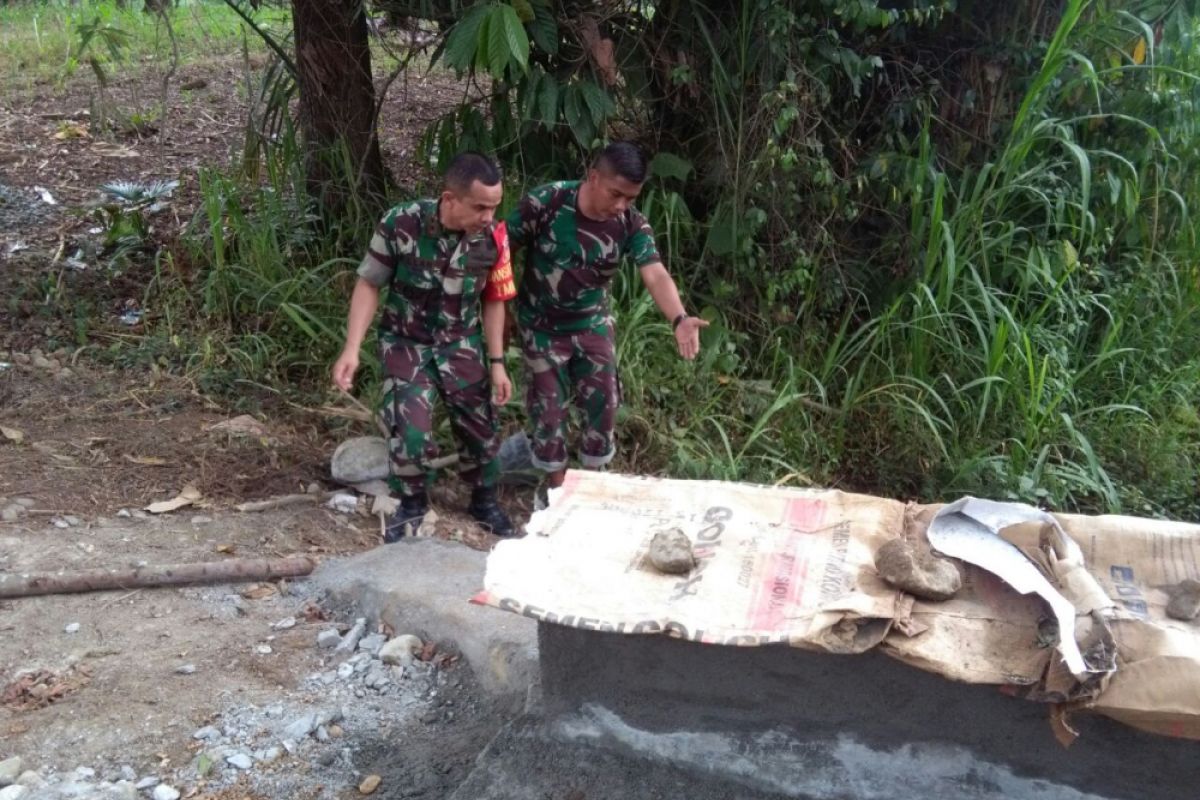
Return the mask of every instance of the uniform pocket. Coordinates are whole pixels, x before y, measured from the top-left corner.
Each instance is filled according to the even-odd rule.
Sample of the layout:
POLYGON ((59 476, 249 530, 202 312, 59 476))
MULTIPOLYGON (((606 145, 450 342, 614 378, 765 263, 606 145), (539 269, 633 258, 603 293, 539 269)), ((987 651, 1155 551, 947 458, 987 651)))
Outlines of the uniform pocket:
POLYGON ((420 291, 433 289, 440 286, 441 262, 437 260, 411 257, 404 259, 396 271, 395 280, 396 287, 407 288, 420 291))

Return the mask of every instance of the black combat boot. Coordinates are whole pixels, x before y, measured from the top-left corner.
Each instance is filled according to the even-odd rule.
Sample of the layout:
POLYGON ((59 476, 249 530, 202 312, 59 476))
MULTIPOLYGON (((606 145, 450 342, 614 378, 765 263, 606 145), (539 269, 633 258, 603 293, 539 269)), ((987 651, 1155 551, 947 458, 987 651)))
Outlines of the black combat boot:
POLYGON ((415 535, 419 529, 429 508, 427 495, 424 492, 409 496, 402 496, 399 508, 387 519, 384 538, 384 543, 395 543, 407 535, 415 535))
POLYGON ((496 536, 505 537, 513 536, 514 532, 511 522, 506 514, 497 502, 495 487, 476 487, 473 491, 468 511, 475 520, 496 536))

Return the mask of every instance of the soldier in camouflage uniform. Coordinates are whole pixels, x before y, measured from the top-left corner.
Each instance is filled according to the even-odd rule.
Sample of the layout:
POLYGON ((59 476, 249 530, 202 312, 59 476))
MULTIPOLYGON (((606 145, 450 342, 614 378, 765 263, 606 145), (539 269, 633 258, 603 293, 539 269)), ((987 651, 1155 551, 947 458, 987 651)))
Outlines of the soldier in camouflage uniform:
POLYGON ((625 259, 632 260, 660 310, 672 323, 679 353, 692 360, 699 350, 699 332, 708 322, 687 315, 675 284, 662 263, 649 223, 632 205, 646 178, 647 166, 643 153, 632 143, 618 141, 601 150, 584 180, 557 182, 537 188, 522 198, 507 223, 511 247, 525 251, 516 307, 529 382, 527 404, 532 427, 533 464, 547 473, 548 486, 561 486, 568 460, 565 430, 572 401, 583 415, 580 461, 587 468, 603 468, 615 455, 614 424, 620 397, 614 353, 614 327, 609 305, 609 285, 625 259))
POLYGON ((515 296, 505 225, 492 222, 502 194, 499 171, 491 160, 474 152, 458 155, 448 169, 442 196, 395 207, 381 220, 358 272, 359 278, 352 296, 346 345, 333 370, 334 384, 348 391, 357 367, 360 347, 377 308, 381 288, 388 289, 379 332, 385 391, 380 415, 391 436, 391 488, 400 495, 401 507, 387 523, 385 540, 391 542, 417 530, 428 509, 427 486, 433 474, 428 464, 438 454, 432 431, 435 398, 441 397, 459 445, 459 465, 462 478, 473 487, 469 513, 498 536, 511 535, 512 525, 496 501, 498 425, 490 391, 498 404, 505 404, 512 393, 503 358, 504 302, 515 296), (489 353, 490 381, 480 320, 482 300, 482 327, 489 353))

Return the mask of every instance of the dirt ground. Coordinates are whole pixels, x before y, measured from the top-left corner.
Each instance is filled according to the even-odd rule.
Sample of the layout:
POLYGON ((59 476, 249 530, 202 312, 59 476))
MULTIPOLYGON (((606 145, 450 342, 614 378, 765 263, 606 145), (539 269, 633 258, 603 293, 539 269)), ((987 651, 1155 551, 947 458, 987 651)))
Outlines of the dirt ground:
MULTIPOLYGON (((353 682, 337 681, 351 712, 340 751, 318 742, 272 767, 236 775, 197 775, 195 764, 204 745, 191 735, 200 727, 252 714, 245 736, 223 740, 221 746, 252 751, 270 747, 278 728, 333 691, 312 678, 339 665, 315 645, 317 633, 339 623, 309 601, 303 582, 282 581, 22 598, 0 601, 0 761, 15 754, 44 777, 67 781, 79 767, 114 781, 122 767, 212 797, 237 786, 251 797, 336 797, 373 771, 393 785, 382 797, 436 797, 453 786, 499 724, 475 691, 468 669, 449 667, 457 687, 430 697, 426 681, 396 682, 388 696, 350 694, 353 682), (449 733, 427 722, 428 713, 452 697, 463 710, 449 733), (393 735, 409 742, 401 756, 389 755, 393 735), (280 707, 277 721, 246 710, 280 707), (291 617, 294 627, 274 627, 291 617)), ((335 442, 318 426, 295 419, 265 417, 259 435, 238 435, 216 427, 232 415, 178 377, 117 371, 70 360, 70 355, 0 352, 0 417, 0 510, 20 506, 18 517, 0 523, 0 577, 30 573, 304 555, 320 560, 380 545, 378 518, 335 511, 315 503, 258 513, 238 512, 236 503, 315 488, 328 494, 327 461, 335 442), (152 502, 174 498, 186 484, 196 488, 200 501, 156 516, 141 509, 152 502)), ((485 550, 495 541, 453 508, 462 494, 449 479, 433 499, 443 510, 434 534, 485 550)))
MULTIPOLYGON (((76 297, 88 290, 88 275, 63 269, 64 258, 96 246, 89 209, 101 184, 113 180, 180 179, 164 238, 193 213, 199 168, 225 166, 240 145, 245 110, 243 63, 232 60, 188 65, 173 79, 169 111, 154 129, 102 135, 91 130, 91 89, 82 81, 63 87, 40 85, 0 92, 0 509, 14 509, 0 523, 0 575, 303 555, 322 560, 380 545, 378 518, 310 504, 257 513, 238 512, 237 503, 293 493, 332 491, 327 462, 340 437, 372 432, 279 404, 254 402, 259 430, 249 435, 216 428, 240 412, 205 394, 187 377, 101 363, 73 344, 68 316, 39 313, 39 295, 57 282, 73 281, 76 297), (143 507, 178 494, 192 486, 201 499, 169 514, 151 515, 143 507)), ((64 797, 76 789, 97 798, 119 780, 148 796, 152 779, 175 785, 185 797, 282 798, 359 796, 358 783, 370 773, 383 777, 376 797, 446 796, 499 725, 466 668, 429 650, 411 669, 371 688, 371 673, 338 674, 339 661, 316 645, 317 633, 353 620, 332 619, 306 595, 302 580, 163 588, 0 600, 0 761, 17 755, 64 797), (297 749, 274 759, 285 726, 312 708, 337 701, 342 720, 294 743, 297 749), (255 766, 245 771, 219 762, 238 753, 250 754, 255 766), (194 738, 207 725, 221 731, 212 741, 194 738)), ((415 177, 405 166, 423 125, 461 95, 457 85, 415 75, 394 85, 380 124, 386 161, 403 180, 415 177)), ((432 498, 440 516, 433 534, 484 550, 495 542, 460 512, 465 491, 453 479, 441 481, 432 498)), ((140 283, 96 285, 101 334, 111 343, 137 336, 115 321, 123 306, 141 296, 140 283)), ((157 101, 158 75, 151 70, 113 85, 113 101, 129 110, 157 101)), ((518 521, 528 515, 528 492, 505 492, 504 500, 518 521)), ((380 666, 361 654, 363 666, 380 666)))

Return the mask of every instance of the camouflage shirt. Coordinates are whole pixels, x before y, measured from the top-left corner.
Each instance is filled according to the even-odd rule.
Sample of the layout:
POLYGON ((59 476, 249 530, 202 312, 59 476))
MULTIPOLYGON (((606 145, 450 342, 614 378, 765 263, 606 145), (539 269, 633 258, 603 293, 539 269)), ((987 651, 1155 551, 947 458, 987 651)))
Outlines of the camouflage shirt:
POLYGON ((608 288, 624 257, 628 255, 639 268, 661 260, 651 228, 641 213, 631 207, 618 217, 607 221, 592 220, 577 212, 579 181, 568 181, 539 186, 522 198, 506 224, 512 249, 524 249, 523 269, 518 290, 518 319, 523 328, 555 333, 570 333, 602 329, 609 316, 608 288))
POLYGON ((477 235, 469 236, 444 229, 439 221, 437 200, 427 199, 392 208, 379 223, 357 275, 376 287, 389 286, 379 333, 384 340, 431 345, 446 344, 480 334, 480 301, 492 270, 500 254, 493 225, 477 235))

